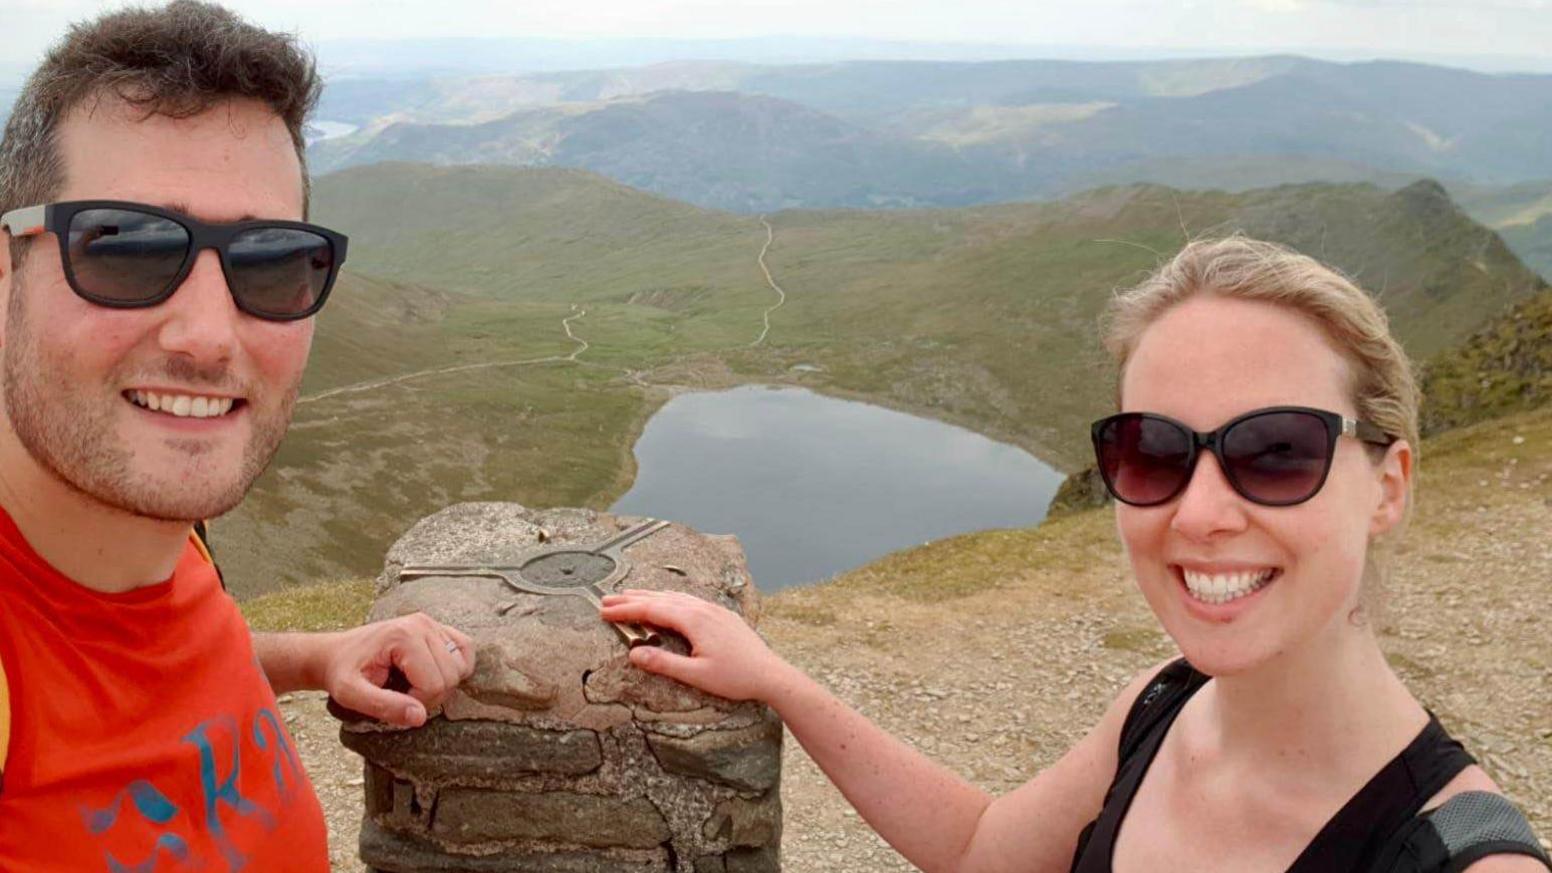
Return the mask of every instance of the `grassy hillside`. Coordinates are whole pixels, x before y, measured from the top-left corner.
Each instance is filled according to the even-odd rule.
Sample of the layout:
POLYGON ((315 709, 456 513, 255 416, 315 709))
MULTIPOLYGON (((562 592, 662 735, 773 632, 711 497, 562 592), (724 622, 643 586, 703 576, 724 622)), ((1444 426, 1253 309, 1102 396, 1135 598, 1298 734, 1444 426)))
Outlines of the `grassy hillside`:
POLYGON ((1427 401, 1423 410, 1423 427, 1427 434, 1545 405, 1552 400, 1552 288, 1517 304, 1489 322, 1462 343, 1433 358, 1424 369, 1422 385, 1427 401))
POLYGON ((630 446, 647 416, 676 388, 784 381, 930 415, 1017 443, 1070 470, 1087 458, 1083 425, 1108 407, 1109 383, 1093 337, 1095 319, 1112 289, 1135 281, 1192 235, 1244 232, 1280 240, 1330 260, 1382 295, 1407 346, 1422 358, 1463 337, 1484 318, 1543 287, 1489 232, 1472 223, 1430 182, 1391 193, 1367 186, 1304 186, 1234 194, 1133 187, 1095 191, 1060 202, 948 210, 782 212, 769 217, 775 236, 765 260, 787 295, 764 344, 751 348, 775 296, 756 263, 767 233, 757 218, 696 209, 574 171, 391 165, 355 169, 318 180, 315 214, 352 235, 351 276, 324 315, 297 422, 279 457, 230 524, 243 532, 221 555, 241 593, 374 571, 388 542, 417 518, 458 499, 512 499, 532 505, 608 505, 633 478, 630 446))

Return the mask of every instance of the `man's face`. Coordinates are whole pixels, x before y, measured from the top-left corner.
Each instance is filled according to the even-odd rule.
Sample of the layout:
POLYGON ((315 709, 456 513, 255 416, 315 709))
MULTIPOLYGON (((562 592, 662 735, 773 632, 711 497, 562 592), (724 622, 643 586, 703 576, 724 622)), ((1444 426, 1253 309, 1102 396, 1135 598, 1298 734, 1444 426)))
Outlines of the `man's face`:
MULTIPOLYGON (((8 423, 35 463, 91 499, 138 515, 177 521, 214 517, 234 507, 271 459, 287 427, 310 347, 314 321, 268 322, 236 309, 214 250, 202 251, 191 273, 170 299, 153 308, 120 310, 101 307, 78 297, 66 284, 55 236, 33 237, 24 261, 11 277, 0 333, 3 344, 3 398, 8 423), (146 405, 154 393, 162 410, 146 405)), ((110 199, 154 204, 214 222, 259 218, 300 219, 303 211, 300 165, 284 123, 261 104, 246 101, 222 104, 189 119, 147 118, 106 97, 73 112, 57 130, 66 183, 55 200, 110 199)))

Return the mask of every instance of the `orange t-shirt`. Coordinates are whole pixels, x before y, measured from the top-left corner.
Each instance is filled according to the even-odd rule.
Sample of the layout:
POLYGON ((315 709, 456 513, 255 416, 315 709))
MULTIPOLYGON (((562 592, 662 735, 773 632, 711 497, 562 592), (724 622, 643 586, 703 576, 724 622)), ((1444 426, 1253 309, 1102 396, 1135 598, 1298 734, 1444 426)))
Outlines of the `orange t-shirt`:
POLYGON ((169 581, 110 595, 81 587, 52 568, 29 547, 9 516, 0 510, 0 655, 10 695, 11 736, 0 784, 0 871, 292 871, 328 871, 326 832, 321 807, 258 663, 245 621, 192 538, 169 581))

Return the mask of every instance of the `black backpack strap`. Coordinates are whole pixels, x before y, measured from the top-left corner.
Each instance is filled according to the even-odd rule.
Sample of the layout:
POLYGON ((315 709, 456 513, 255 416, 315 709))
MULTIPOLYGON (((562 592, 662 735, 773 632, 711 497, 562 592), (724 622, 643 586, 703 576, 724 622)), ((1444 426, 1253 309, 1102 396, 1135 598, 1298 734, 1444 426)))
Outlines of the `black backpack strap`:
POLYGON ((216 572, 223 591, 228 590, 224 579, 224 575, 215 559, 209 543, 208 527, 205 520, 195 521, 193 531, 197 539, 198 544, 216 572))
POLYGON ((1118 764, 1123 764, 1137 753, 1143 743, 1159 722, 1172 716, 1209 678, 1195 670, 1183 657, 1170 663, 1159 671, 1133 702, 1122 728, 1118 751, 1118 764))
POLYGON ((1482 791, 1467 791, 1454 795, 1438 808, 1422 816, 1432 826, 1421 831, 1424 839, 1431 834, 1443 852, 1442 865, 1436 868, 1442 873, 1459 873, 1481 858, 1496 854, 1522 854, 1535 858, 1552 870, 1552 861, 1538 843, 1536 836, 1522 813, 1503 795, 1482 791))
POLYGON ((1401 830, 1374 870, 1384 873, 1460 873, 1482 858, 1497 854, 1520 854, 1535 858, 1552 870, 1552 861, 1541 847, 1524 816, 1504 796, 1484 791, 1467 791, 1455 795, 1434 810, 1420 814, 1401 830))
POLYGON ((1080 832, 1071 869, 1075 873, 1088 873, 1093 870, 1109 871, 1110 850, 1127 807, 1171 722, 1186 702, 1209 678, 1195 669, 1183 657, 1163 667, 1136 697, 1121 729, 1116 773, 1106 793, 1100 815, 1080 832), (1097 839, 1094 852, 1089 852, 1090 843, 1097 839))

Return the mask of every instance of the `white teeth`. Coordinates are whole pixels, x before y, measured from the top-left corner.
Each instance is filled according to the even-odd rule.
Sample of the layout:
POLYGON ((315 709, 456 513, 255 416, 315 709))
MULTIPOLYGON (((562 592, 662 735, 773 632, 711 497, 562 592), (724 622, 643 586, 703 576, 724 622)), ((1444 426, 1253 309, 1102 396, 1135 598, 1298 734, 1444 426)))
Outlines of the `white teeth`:
POLYGON ((210 418, 225 415, 231 410, 236 402, 231 398, 188 395, 160 394, 142 390, 132 390, 128 397, 136 404, 154 411, 164 412, 180 417, 210 418))
POLYGON ((1275 569, 1210 575, 1183 568, 1183 575, 1188 589, 1195 598, 1204 602, 1215 604, 1225 603, 1249 594, 1264 586, 1275 573, 1275 569))

